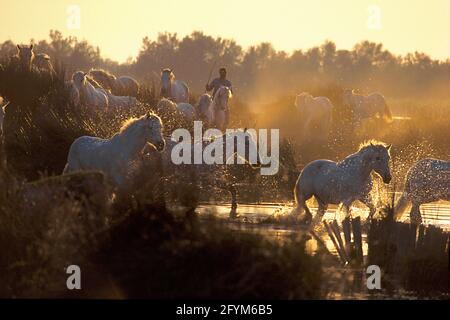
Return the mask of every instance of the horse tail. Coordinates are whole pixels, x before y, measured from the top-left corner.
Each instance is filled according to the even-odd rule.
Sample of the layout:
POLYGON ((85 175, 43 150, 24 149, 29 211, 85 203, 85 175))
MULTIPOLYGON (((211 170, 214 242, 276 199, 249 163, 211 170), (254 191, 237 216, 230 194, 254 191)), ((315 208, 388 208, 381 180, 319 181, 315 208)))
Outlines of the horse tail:
POLYGON ((69 163, 67 163, 64 168, 62 173, 63 175, 68 173, 69 171, 69 163))
POLYGON ((300 215, 303 211, 303 210, 305 203, 303 197, 299 194, 300 192, 300 179, 298 179, 295 185, 294 190, 294 205, 295 205, 291 212, 291 215, 300 215))

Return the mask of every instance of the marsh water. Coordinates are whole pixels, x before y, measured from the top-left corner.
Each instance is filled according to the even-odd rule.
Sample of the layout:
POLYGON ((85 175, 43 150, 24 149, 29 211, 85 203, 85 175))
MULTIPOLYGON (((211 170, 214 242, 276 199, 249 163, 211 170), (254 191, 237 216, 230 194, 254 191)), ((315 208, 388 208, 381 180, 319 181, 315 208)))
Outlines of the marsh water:
MULTIPOLYGON (((305 228, 295 224, 290 224, 282 219, 292 210, 292 203, 288 204, 278 203, 238 204, 238 217, 230 220, 229 215, 231 207, 229 204, 218 204, 202 203, 197 210, 201 218, 211 215, 224 221, 236 232, 249 232, 261 234, 269 239, 282 242, 295 235, 309 235, 305 228)), ((384 298, 417 299, 416 293, 404 291, 401 287, 388 293, 384 291, 375 292, 366 290, 364 269, 339 266, 338 262, 336 266, 324 268, 331 276, 331 282, 327 284, 328 298, 333 299, 374 299, 384 298)), ((438 202, 429 204, 421 205, 421 211, 424 224, 437 226, 450 232, 450 202, 438 202)), ((323 228, 318 227, 315 231, 327 248, 331 255, 335 256, 337 261, 338 254, 335 247, 323 228)), ((338 212, 337 207, 331 207, 324 216, 325 220, 336 220, 340 223, 343 218, 338 212)), ((368 209, 361 207, 352 207, 352 217, 360 216, 364 224, 368 214, 368 209)), ((306 244, 306 250, 312 254, 316 253, 320 244, 312 237, 308 237, 306 244)), ((367 236, 364 232, 362 236, 363 244, 363 255, 367 257, 367 236)), ((409 222, 407 210, 400 221, 409 222)), ((313 215, 317 209, 312 207, 313 215)))

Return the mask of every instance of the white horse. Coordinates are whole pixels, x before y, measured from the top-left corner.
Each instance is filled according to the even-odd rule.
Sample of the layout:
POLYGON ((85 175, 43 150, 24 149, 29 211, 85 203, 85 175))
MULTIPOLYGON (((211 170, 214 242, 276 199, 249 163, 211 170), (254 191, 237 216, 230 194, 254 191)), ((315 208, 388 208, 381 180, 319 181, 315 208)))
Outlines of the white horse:
POLYGON ((216 92, 213 99, 207 92, 201 95, 198 102, 196 106, 197 117, 204 121, 206 121, 210 126, 214 126, 220 129, 224 129, 228 125, 229 117, 229 109, 228 102, 232 97, 232 93, 231 89, 225 86, 221 86, 216 92))
POLYGON ((316 160, 306 165, 299 176, 295 186, 294 193, 296 205, 292 213, 299 214, 304 210, 306 211, 304 222, 311 222, 312 216, 310 211, 306 204, 307 200, 314 196, 318 203, 318 210, 313 225, 320 221, 326 211, 329 204, 342 204, 348 216, 350 212, 350 206, 354 201, 359 200, 370 209, 369 217, 371 218, 375 212, 375 207, 369 194, 373 186, 371 174, 374 171, 382 177, 384 183, 390 183, 391 177, 389 162, 390 157, 389 153, 390 145, 385 145, 382 143, 373 141, 361 145, 358 151, 354 154, 350 155, 340 162, 336 162, 328 160, 316 160))
POLYGON ((213 189, 220 189, 228 191, 231 196, 231 205, 230 218, 236 217, 237 209, 237 184, 241 184, 242 180, 239 175, 250 170, 253 172, 257 168, 261 166, 261 160, 256 140, 254 136, 248 130, 236 130, 236 131, 214 136, 209 139, 205 139, 200 142, 191 143, 191 140, 179 142, 167 137, 165 150, 161 154, 161 158, 157 157, 156 151, 148 149, 149 153, 146 158, 153 163, 149 167, 158 166, 157 158, 162 160, 163 175, 175 177, 167 181, 177 184, 180 182, 195 183, 203 194, 207 194, 213 189), (203 150, 214 157, 218 163, 209 164, 205 163, 198 164, 194 164, 194 154, 197 149, 203 150), (172 153, 183 153, 187 150, 191 157, 190 163, 174 164, 172 160, 172 153), (244 154, 241 154, 237 151, 242 149, 244 154), (227 150, 234 150, 234 152, 227 153, 227 150), (218 151, 217 155, 213 150, 218 151))
POLYGON ((106 90, 104 90, 105 94, 107 95, 108 101, 108 106, 109 108, 114 107, 118 108, 127 107, 132 107, 136 105, 137 104, 137 100, 135 97, 131 96, 117 96, 106 90))
POLYGON ((115 187, 120 189, 124 187, 127 181, 127 176, 132 163, 141 159, 140 155, 147 143, 151 143, 160 152, 164 149, 165 143, 162 133, 162 123, 160 118, 153 114, 149 113, 139 118, 132 118, 125 122, 119 133, 115 134, 111 139, 103 139, 96 137, 84 136, 77 139, 71 145, 68 156, 68 160, 63 172, 65 173, 83 170, 91 170, 103 172, 113 183, 115 187))
POLYGON ((182 102, 183 103, 178 103, 176 106, 177 109, 189 123, 195 120, 196 116, 196 112, 194 106, 188 103, 182 102))
POLYGON ((345 105, 349 106, 352 110, 354 118, 355 123, 359 125, 362 120, 370 118, 380 118, 384 119, 388 123, 392 122, 392 115, 389 107, 383 95, 379 93, 372 93, 368 95, 364 95, 358 94, 353 90, 348 89, 344 90, 343 97, 343 101, 345 105))
POLYGON ((302 127, 304 136, 308 138, 316 138, 321 141, 327 141, 330 133, 332 122, 333 105, 329 99, 325 97, 313 97, 310 93, 304 92, 297 95, 295 99, 295 103, 302 127))
POLYGON ((5 113, 5 109, 4 100, 0 95, 0 136, 2 135, 3 131, 3 124, 5 113))
POLYGON ((420 204, 428 203, 441 200, 450 201, 450 161, 446 161, 428 158, 420 160, 409 169, 406 177, 405 186, 403 193, 396 205, 394 211, 396 219, 400 218, 410 202, 412 206, 410 213, 410 219, 411 223, 418 224, 422 223, 422 219, 420 209, 420 204))
POLYGON ((117 77, 111 74, 104 70, 98 69, 91 69, 88 74, 106 90, 110 90, 112 95, 119 96, 128 96, 137 97, 139 93, 140 86, 138 82, 133 78, 129 76, 123 76, 117 77))
POLYGON ((130 96, 137 97, 139 92, 140 86, 138 82, 133 78, 129 76, 123 76, 117 77, 111 74, 106 71, 98 69, 91 69, 89 73, 91 77, 97 81, 106 89, 111 91, 111 93, 117 96, 130 96))
POLYGON ((169 99, 163 98, 158 103, 156 107, 157 113, 169 118, 170 119, 180 120, 181 118, 189 122, 195 120, 196 115, 195 108, 191 104, 187 103, 179 103, 177 104, 169 99))
POLYGON ((213 125, 214 119, 214 113, 211 94, 205 93, 200 96, 200 97, 197 104, 196 103, 196 108, 197 118, 205 122, 209 125, 213 125))
POLYGON ((17 53, 12 58, 12 60, 17 62, 20 65, 28 70, 32 70, 32 63, 34 58, 34 54, 33 49, 34 45, 32 44, 29 46, 23 46, 17 45, 17 49, 18 49, 17 53))
POLYGON ((33 64, 38 70, 43 71, 49 72, 52 75, 56 74, 56 73, 51 62, 50 56, 44 53, 34 54, 33 64))
POLYGON ((73 84, 79 93, 79 99, 81 103, 91 106, 103 108, 108 108, 108 98, 104 91, 100 88, 95 88, 93 84, 89 80, 86 73, 80 71, 76 71, 72 76, 73 84))
POLYGON ((66 89, 68 92, 69 98, 72 103, 74 106, 78 106, 80 103, 80 95, 79 91, 72 80, 67 80, 69 81, 65 81, 65 85, 66 89))
POLYGON ((179 103, 184 102, 189 103, 189 89, 186 83, 179 80, 175 80, 174 72, 170 69, 166 68, 167 69, 162 69, 161 74, 161 91, 160 93, 161 97, 172 99, 174 102, 179 103))

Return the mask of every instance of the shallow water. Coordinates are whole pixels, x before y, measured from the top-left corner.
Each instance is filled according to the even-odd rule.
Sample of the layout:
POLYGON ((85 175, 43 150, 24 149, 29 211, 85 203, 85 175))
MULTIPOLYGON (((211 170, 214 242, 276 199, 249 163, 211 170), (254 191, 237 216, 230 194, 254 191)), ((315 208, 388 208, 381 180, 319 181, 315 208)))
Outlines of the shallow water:
MULTIPOLYGON (((284 241, 290 236, 304 234, 305 229, 297 225, 284 222, 282 223, 264 223, 265 219, 276 216, 281 217, 288 214, 292 209, 292 204, 258 203, 260 204, 238 204, 238 219, 233 221, 229 219, 229 215, 231 207, 229 204, 207 204, 205 203, 198 206, 197 211, 200 216, 213 215, 217 218, 227 220, 232 228, 237 231, 253 232, 261 234, 271 239, 279 241, 284 241)), ((437 226, 445 230, 450 231, 450 203, 446 202, 438 202, 420 206, 424 224, 437 226)), ((337 252, 332 242, 325 232, 324 228, 319 228, 315 230, 318 235, 324 242, 328 250, 333 254, 337 255, 337 252)), ((335 219, 341 221, 344 217, 339 214, 336 207, 332 207, 324 214, 324 219, 331 221, 335 219)), ((363 221, 368 217, 368 209, 361 207, 351 207, 352 216, 360 216, 363 221)), ((311 238, 307 243, 307 250, 311 252, 317 251, 318 247, 318 242, 311 238)), ((363 234, 363 254, 367 255, 367 249, 366 234, 363 234)), ((405 222, 410 222, 406 211, 401 220, 405 222)), ((317 209, 313 207, 311 209, 314 215, 317 209)))
MULTIPOLYGON (((299 235, 308 235, 305 228, 298 225, 285 223, 262 223, 265 219, 278 215, 288 214, 292 209, 292 204, 261 203, 257 204, 238 204, 238 219, 229 219, 229 215, 231 206, 226 204, 204 204, 200 205, 197 210, 200 216, 212 215, 227 222, 235 232, 249 232, 261 234, 270 239, 281 242, 286 241, 289 237, 299 235)), ((416 293, 406 291, 401 288, 388 292, 384 290, 373 292, 367 289, 365 282, 364 271, 360 268, 355 268, 348 266, 336 267, 335 263, 331 266, 326 266, 324 270, 331 279, 326 283, 327 299, 417 299, 416 293)), ((420 206, 424 223, 437 226, 450 232, 450 203, 439 202, 420 206)), ((338 259, 338 254, 331 240, 322 226, 316 232, 330 253, 338 259)), ((306 243, 306 250, 312 254, 318 251, 319 243, 311 236, 306 243)), ((339 216, 336 208, 330 208, 323 217, 330 221, 336 219, 340 222, 344 217, 339 216)), ((352 216, 361 216, 364 222, 368 215, 368 209, 360 207, 352 207, 352 216)), ((362 234, 363 256, 367 256, 368 247, 366 234, 362 234)), ((405 212, 402 221, 408 222, 409 218, 405 212)), ((311 208, 314 214, 317 208, 311 208)))

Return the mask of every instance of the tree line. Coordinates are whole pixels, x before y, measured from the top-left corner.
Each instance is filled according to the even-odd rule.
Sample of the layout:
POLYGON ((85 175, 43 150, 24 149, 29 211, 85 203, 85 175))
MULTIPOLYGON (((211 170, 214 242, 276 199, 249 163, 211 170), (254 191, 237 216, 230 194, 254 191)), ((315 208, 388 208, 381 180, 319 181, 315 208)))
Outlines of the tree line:
MULTIPOLYGON (((61 61, 69 71, 82 70, 86 71, 93 67, 106 69, 118 75, 132 75, 139 80, 157 84, 161 68, 168 67, 172 68, 177 78, 186 81, 193 92, 202 93, 211 69, 216 64, 213 76, 217 75, 218 66, 227 66, 229 78, 233 81, 235 92, 240 98, 249 99, 253 97, 264 98, 295 93, 332 85, 333 86, 358 89, 362 92, 379 91, 388 96, 419 98, 448 98, 450 90, 450 58, 445 61, 433 59, 425 53, 419 52, 397 55, 384 48, 382 44, 366 41, 359 42, 350 50, 337 49, 333 41, 325 41, 322 45, 307 49, 299 49, 289 53, 277 50, 268 42, 244 48, 231 39, 210 36, 198 31, 183 37, 173 33, 160 33, 156 39, 144 38, 137 57, 121 63, 102 57, 100 48, 71 36, 65 36, 59 31, 51 30, 47 40, 32 41, 35 45, 35 52, 44 52, 50 55, 52 61, 61 61)), ((0 56, 10 56, 16 53, 16 44, 8 40, 0 44, 0 56)))

